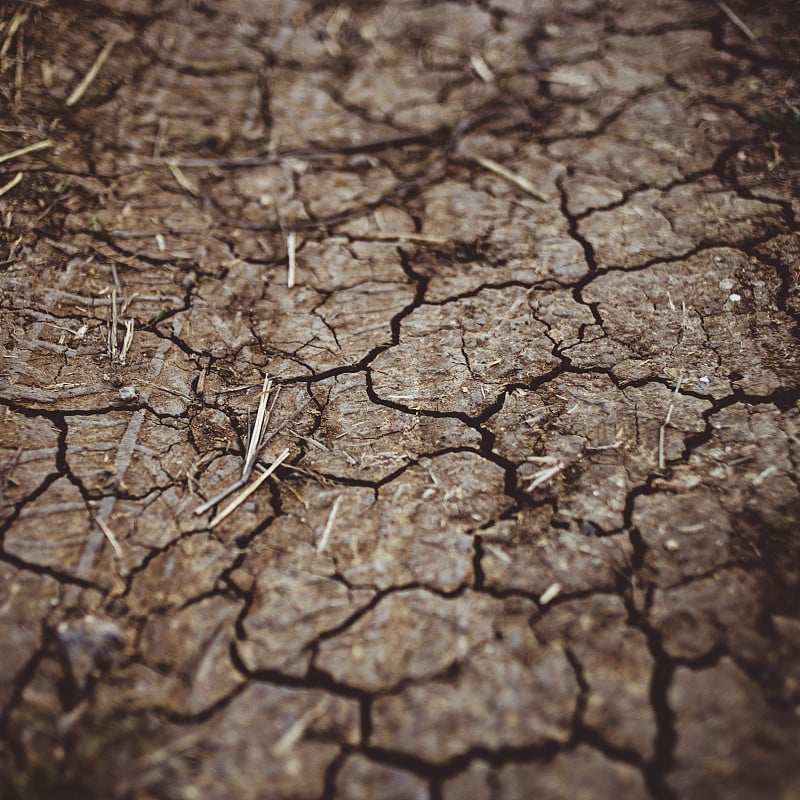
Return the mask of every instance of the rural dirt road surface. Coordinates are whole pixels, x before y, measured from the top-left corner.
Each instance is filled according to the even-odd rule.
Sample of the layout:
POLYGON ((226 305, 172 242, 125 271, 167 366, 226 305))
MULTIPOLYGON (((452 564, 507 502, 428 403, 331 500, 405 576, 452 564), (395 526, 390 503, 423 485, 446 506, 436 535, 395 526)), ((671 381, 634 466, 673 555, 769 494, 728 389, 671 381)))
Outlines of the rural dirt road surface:
POLYGON ((362 2, 315 0, 10 0, 0 11, 0 797, 17 799, 248 800, 789 800, 800 796, 800 341, 800 12, 795 1, 517 0, 362 2))

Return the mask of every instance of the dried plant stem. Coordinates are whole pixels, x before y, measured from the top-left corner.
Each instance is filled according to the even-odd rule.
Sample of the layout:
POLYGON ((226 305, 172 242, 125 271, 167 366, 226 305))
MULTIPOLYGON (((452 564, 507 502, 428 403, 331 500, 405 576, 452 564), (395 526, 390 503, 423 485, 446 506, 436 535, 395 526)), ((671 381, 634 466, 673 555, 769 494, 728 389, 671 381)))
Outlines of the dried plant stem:
POLYGON ((319 541, 317 548, 317 552, 322 553, 326 548, 330 538, 336 516, 343 499, 343 495, 339 494, 336 498, 332 506, 324 529, 319 541))
POLYGON ((21 181, 23 176, 23 172, 18 172, 12 179, 2 186, 0 186, 0 197, 4 195, 18 185, 21 181))
POLYGON ((288 265, 287 288, 294 288, 296 277, 296 235, 295 231, 290 231, 287 236, 286 242, 288 259, 288 265))
POLYGON ((121 558, 123 554, 121 546, 117 538, 106 522, 99 516, 94 517, 96 523, 111 545, 117 557, 121 558))
POLYGON ((492 159, 479 156, 475 156, 475 161, 481 166, 515 185, 536 199, 542 202, 548 202, 549 198, 542 193, 525 177, 508 169, 492 159))
POLYGON ((251 484, 214 517, 209 524, 209 528, 213 529, 233 512, 267 480, 291 453, 286 448, 265 471, 251 484))
POLYGON ((80 83, 67 99, 65 105, 70 107, 78 103, 97 76, 110 55, 113 49, 116 44, 116 40, 112 40, 106 44, 80 83))
POLYGON ((716 0, 716 5, 741 32, 750 40, 755 43, 757 42, 757 36, 744 22, 741 18, 732 11, 728 5, 720 0, 716 0))
POLYGON ((50 139, 46 139, 19 149, 0 155, 0 163, 2 163, 40 150, 49 148, 54 146, 54 142, 50 139))

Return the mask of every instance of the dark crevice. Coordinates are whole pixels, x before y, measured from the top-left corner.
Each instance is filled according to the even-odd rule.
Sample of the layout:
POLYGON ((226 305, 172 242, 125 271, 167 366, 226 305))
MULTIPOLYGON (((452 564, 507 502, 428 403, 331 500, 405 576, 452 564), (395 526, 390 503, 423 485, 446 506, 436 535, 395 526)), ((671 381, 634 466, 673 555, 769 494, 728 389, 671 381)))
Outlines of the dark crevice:
MULTIPOLYGON (((325 759, 322 800, 335 800, 348 759, 357 754, 426 780, 431 800, 450 796, 446 781, 480 761, 491 769, 487 788, 492 797, 499 797, 504 764, 545 765, 556 756, 587 745, 610 760, 640 770, 654 800, 677 800, 669 779, 693 781, 684 764, 675 764, 679 720, 668 701, 676 669, 709 670, 730 657, 758 686, 773 709, 785 711, 786 692, 775 616, 798 614, 795 565, 798 559, 789 519, 782 528, 774 510, 748 505, 773 502, 750 487, 743 510, 737 506, 739 485, 699 475, 703 489, 720 494, 734 532, 731 555, 723 563, 705 562, 666 587, 658 583, 660 553, 649 547, 652 533, 639 521, 647 498, 685 490, 679 486, 679 475, 700 469, 719 441, 717 419, 726 408, 773 409, 784 415, 778 428, 789 438, 800 389, 789 379, 795 355, 782 338, 775 352, 763 357, 783 386, 745 391, 742 366, 726 364, 723 349, 708 356, 731 385, 722 397, 684 386, 677 395, 710 404, 701 414, 702 430, 680 434, 684 445, 662 470, 638 463, 634 469, 621 446, 627 488, 621 526, 611 530, 589 524, 591 514, 573 510, 584 464, 570 464, 557 483, 527 492, 525 452, 506 457, 508 447, 490 428, 515 390, 556 392, 561 378, 605 376, 621 398, 624 390, 663 387, 672 391, 675 381, 655 373, 629 381, 605 349, 624 343, 619 331, 603 320, 607 301, 587 302, 584 290, 603 275, 659 272, 658 265, 684 263, 715 248, 733 249, 759 260, 752 272, 765 281, 769 307, 753 308, 743 301, 735 312, 749 315, 749 336, 769 351, 770 325, 786 325, 776 309, 792 318, 795 336, 800 336, 794 253, 781 239, 799 230, 788 178, 784 185, 770 184, 769 159, 773 147, 775 175, 791 167, 797 131, 795 84, 790 79, 799 68, 790 31, 780 34, 770 27, 777 7, 759 16, 757 41, 750 41, 718 3, 706 2, 671 14, 658 7, 650 17, 605 3, 554 7, 533 17, 506 3, 478 0, 470 5, 457 2, 447 12, 457 22, 462 10, 483 18, 493 37, 446 44, 451 20, 403 32, 402 69, 417 70, 424 80, 392 100, 391 91, 373 104, 358 83, 363 57, 379 67, 374 79, 380 83, 397 43, 370 29, 371 16, 381 11, 381 3, 342 4, 338 0, 313 0, 288 22, 203 1, 182 4, 139 3, 136 8, 114 11, 122 3, 19 1, 0 12, 4 27, 18 10, 28 13, 27 26, 8 36, 0 66, 0 98, 6 111, 0 153, 51 136, 54 146, 43 155, 3 163, 0 184, 6 184, 18 169, 22 178, 4 197, 0 222, 0 271, 9 278, 4 304, 11 321, 2 338, 7 364, 13 366, 1 405, 30 419, 49 420, 58 431, 55 456, 40 473, 7 468, 15 500, 6 505, 0 530, 0 563, 58 581, 62 605, 47 613, 43 628, 12 677, 8 701, 0 714, 1 749, 27 769, 40 755, 35 727, 47 710, 38 682, 52 680, 46 667, 69 669, 56 624, 66 614, 70 620, 97 611, 123 621, 132 637, 117 673, 91 675, 88 692, 71 685, 67 676, 54 689, 53 727, 66 723, 59 715, 84 700, 92 714, 98 686, 118 705, 110 717, 152 715, 165 728, 157 746, 194 775, 201 774, 204 737, 196 753, 171 750, 165 722, 185 726, 188 730, 214 719, 256 682, 346 699, 358 707, 359 741, 336 741, 325 759), (375 694, 350 685, 347 671, 334 676, 317 666, 321 643, 353 635, 386 596, 421 589, 436 597, 467 597, 470 592, 537 603, 537 618, 560 606, 601 595, 619 597, 627 612, 626 623, 644 636, 653 665, 648 696, 657 728, 652 753, 613 743, 616 737, 586 723, 593 687, 575 651, 565 650, 579 689, 566 744, 548 740, 496 749, 468 743, 463 752, 435 763, 419 743, 379 745, 400 740, 381 717, 381 728, 373 730, 373 704, 438 680, 455 680, 458 663, 445 673, 403 681, 375 694), (246 640, 252 610, 274 589, 259 582, 259 570, 273 555, 269 548, 274 522, 304 513, 288 495, 318 484, 390 496, 392 484, 424 461, 457 453, 483 458, 482 468, 502 473, 501 507, 462 528, 472 538, 471 573, 455 589, 444 591, 414 581, 387 589, 356 583, 336 559, 305 554, 336 590, 374 591, 369 600, 300 648, 311 665, 303 675, 247 667, 236 641, 230 645, 230 659, 243 682, 197 713, 131 708, 128 692, 136 691, 126 669, 153 667, 161 679, 185 681, 188 686, 196 676, 177 673, 166 654, 155 667, 141 656, 147 614, 170 615, 210 597, 227 598, 239 611, 233 628, 239 640, 246 640), (278 362, 279 382, 309 400, 299 433, 325 442, 332 395, 314 391, 326 381, 355 374, 366 385, 354 414, 384 413, 383 408, 428 420, 442 420, 478 446, 447 446, 452 440, 404 436, 390 474, 302 470, 311 445, 302 438, 291 438, 296 471, 286 465, 261 490, 268 505, 254 524, 210 532, 204 522, 193 518, 187 460, 207 452, 244 456, 244 424, 240 410, 224 396, 200 395, 201 377, 195 377, 191 397, 175 392, 187 405, 185 413, 158 413, 159 403, 118 402, 116 389, 138 377, 137 364, 118 369, 101 350, 74 346, 59 353, 45 336, 27 341, 17 334, 29 321, 20 312, 29 307, 67 325, 90 323, 95 334, 108 298, 87 297, 82 306, 78 293, 62 306, 46 291, 82 286, 95 295, 112 262, 139 287, 168 270, 169 307, 151 319, 136 319, 138 346, 172 343, 176 358, 197 372, 202 366, 222 379, 248 373, 278 362), (347 328, 320 318, 339 349, 320 354, 310 332, 306 341, 302 331, 289 344, 273 345, 274 327, 298 297, 316 290, 311 270, 292 293, 287 288, 276 311, 263 311, 268 296, 259 284, 237 293, 246 340, 225 341, 225 308, 203 304, 187 273, 192 271, 207 281, 204 292, 226 289, 238 279, 232 264, 237 257, 268 274, 273 283, 286 267, 281 241, 286 230, 307 230, 309 246, 300 253, 301 259, 326 258, 320 254, 330 236, 342 237, 345 275, 334 290, 320 289, 314 313, 322 314, 324 302, 363 282, 354 242, 371 241, 365 217, 383 206, 391 205, 400 220, 405 213, 419 235, 445 227, 458 213, 444 202, 437 210, 429 188, 457 181, 475 188, 479 172, 471 158, 478 151, 555 178, 560 198, 531 209, 531 275, 539 265, 538 237, 569 239, 582 253, 563 282, 557 276, 546 280, 497 280, 499 270, 514 267, 505 246, 493 243, 504 225, 512 232, 521 219, 513 212, 508 219, 476 219, 476 231, 464 241, 432 244, 398 236, 370 267, 396 248, 405 282, 402 292, 414 292, 399 311, 384 314, 381 344, 348 353, 347 328), (541 347, 547 368, 541 374, 507 373, 519 380, 487 388, 482 402, 467 406, 427 400, 437 409, 413 408, 381 397, 376 363, 391 347, 413 359, 415 311, 450 306, 483 293, 495 292, 498 307, 507 295, 524 291, 570 295, 581 306, 577 342, 571 332, 562 342, 558 323, 534 311, 535 322, 545 328, 549 343, 541 347), (130 565, 113 590, 69 573, 71 562, 36 565, 3 550, 15 526, 27 524, 53 484, 62 478, 79 492, 88 515, 97 512, 97 501, 127 500, 125 514, 139 513, 141 527, 161 524, 159 514, 174 511, 180 533, 162 547, 142 548, 138 563, 130 565), (504 587, 514 580, 493 577, 492 543, 500 542, 498 523, 512 521, 520 529, 531 509, 539 509, 544 530, 529 533, 557 536, 576 530, 605 541, 619 535, 631 559, 612 566, 614 576, 596 579, 587 589, 563 592, 541 605, 541 594, 504 587), (700 658, 673 658, 670 640, 650 615, 659 592, 706 580, 738 568, 758 583, 759 632, 775 648, 761 660, 723 635, 700 658), (611 214, 653 188, 663 194, 700 184, 697 192, 675 191, 677 211, 664 211, 673 232, 681 230, 679 215, 693 213, 692 203, 721 209, 738 198, 767 204, 748 223, 735 219, 720 234, 698 234, 684 253, 649 258, 625 267, 626 259, 639 259, 632 249, 613 256, 615 264, 602 257, 610 243, 589 232, 593 215, 611 214), (67 454, 68 431, 74 421, 144 415, 155 428, 175 438, 167 447, 151 443, 154 463, 161 462, 147 475, 144 455, 123 486, 109 471, 109 480, 102 488, 84 475, 78 430, 90 427, 74 425, 67 454), (206 536, 225 548, 224 562, 206 574, 195 595, 175 602, 131 596, 148 589, 148 575, 190 536, 206 536), (689 31, 687 51, 712 37, 709 51, 683 69, 685 58, 658 67, 660 57, 642 58, 643 69, 660 72, 650 87, 631 91, 638 75, 617 85, 614 68, 629 69, 642 37, 689 31), (579 213, 572 213, 568 188, 588 170, 593 177, 619 181, 623 198, 579 213), (332 109, 341 108, 346 121, 322 122, 279 95, 280 80, 325 91, 332 109), (111 58, 79 104, 65 108, 62 97, 78 82, 107 35, 122 34, 111 58), (259 191, 272 192, 270 171, 282 168, 292 171, 293 201, 297 202, 287 224, 276 213, 274 203, 257 201, 259 191), (610 148, 592 159, 597 137, 649 150, 642 176, 612 163, 610 148), (333 187, 339 173, 354 181, 344 189, 338 207, 326 201, 327 216, 313 217, 316 180, 333 187), (661 97, 667 110, 678 100, 687 113, 683 132, 659 132, 659 121, 650 117, 661 97), (201 414, 225 414, 233 432, 227 449, 210 445, 201 414), (179 237, 175 253, 136 250, 155 229, 179 237), (61 399, 57 390, 38 388, 62 380, 93 382, 93 395, 61 399), (213 98, 176 94, 185 87, 231 88, 219 116, 213 98), (482 53, 490 61, 495 80, 484 85, 469 64, 470 55, 482 53), (167 169, 170 157, 200 188, 199 197, 187 192, 167 169), (586 64, 598 65, 602 80, 589 95, 579 81, 586 64), (76 28, 86 29, 97 41, 90 46, 81 42, 76 59, 66 64, 76 28), (398 135, 400 113, 420 108, 419 129, 398 135), (576 64, 578 84, 561 86, 551 71, 576 64), (371 183, 373 169, 393 176, 381 196, 371 183), (210 33, 208 54, 185 49, 210 33), (259 230, 273 234, 262 253, 253 243, 259 230), (255 66, 236 48, 236 39, 255 54, 255 66), (571 152, 576 163, 559 165, 557 152, 571 152), (17 349, 29 374, 13 372, 17 349), (759 107, 772 92, 777 105, 762 112, 759 107), (144 201, 136 182, 149 171, 144 201), (55 184, 66 175, 74 179, 69 191, 55 184), (341 16, 335 37, 325 24, 341 16), (610 37, 621 35, 639 41, 616 43, 610 37), (168 69, 166 82, 157 81, 159 68, 168 69), (54 30, 67 37, 51 46, 54 30), (163 106, 175 91, 175 109, 163 106), (183 334, 171 322, 186 320, 183 334), (213 345, 196 344, 212 334, 213 345), (253 119, 263 126, 247 133, 253 119), (722 128, 733 119, 734 133, 722 128)), ((792 449, 782 454, 781 485, 797 488, 792 449)), ((469 367, 480 364, 480 354, 463 342, 453 355, 469 367)), ((593 467, 608 465, 598 453, 585 446, 576 459, 593 467)), ((540 438, 549 444, 548 435, 580 433, 559 419, 540 438)), ((387 432, 368 442, 376 450, 396 442, 387 432)), ((303 535, 280 550, 290 561, 293 547, 310 547, 303 535)), ((62 737, 67 760, 81 724, 62 737)), ((308 741, 331 744, 331 734, 308 732, 308 741)), ((604 648, 602 633, 587 632, 592 647, 604 648)), ((411 9, 410 20, 431 11, 428 2, 411 9)), ((57 750, 44 754, 58 772, 62 755, 57 750)), ((400 29, 408 8, 390 16, 400 29)), ((752 9, 728 1, 752 22, 752 9)), ((646 245, 645 253, 668 251, 668 246, 646 245)), ((391 279, 378 277, 377 282, 398 282, 393 259, 391 279)), ((709 342, 715 326, 700 324, 709 342)), ((162 792, 163 786, 143 788, 145 794, 162 792)), ((512 539, 512 548, 534 545, 512 539)), ((581 577, 568 585, 587 586, 581 577)))
POLYGON ((473 535, 473 546, 474 550, 473 559, 473 563, 474 583, 473 588, 477 591, 484 591, 485 579, 482 564, 482 559, 484 554, 483 543, 483 538, 479 535, 473 535))

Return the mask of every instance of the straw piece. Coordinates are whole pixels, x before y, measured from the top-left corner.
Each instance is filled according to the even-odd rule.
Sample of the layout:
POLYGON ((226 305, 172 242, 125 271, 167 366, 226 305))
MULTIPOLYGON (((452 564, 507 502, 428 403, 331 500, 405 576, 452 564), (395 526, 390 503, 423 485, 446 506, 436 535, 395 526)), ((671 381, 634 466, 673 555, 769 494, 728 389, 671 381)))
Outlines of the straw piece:
POLYGON ((54 146, 54 142, 50 139, 46 139, 0 156, 0 163, 8 161, 28 154, 36 151, 52 147, 54 146))
POLYGON ((561 592, 562 588, 561 583, 555 582, 550 585, 539 598, 540 605, 544 606, 549 604, 561 592))
POLYGON ((339 494, 336 498, 332 506, 323 532, 317 547, 317 553, 322 553, 325 549, 328 543, 339 508, 343 499, 343 495, 339 494))
POLYGON ((23 172, 18 172, 12 179, 2 186, 0 186, 0 196, 2 196, 11 190, 21 182, 23 176, 23 172))
POLYGON ((132 318, 124 321, 125 329, 126 330, 119 356, 119 361, 121 364, 125 364, 127 354, 132 344, 133 339, 135 322, 132 318))
POLYGON ((476 53, 471 56, 470 63, 473 69, 476 73, 485 83, 489 84, 494 81, 494 76, 491 69, 481 55, 476 53))
POLYGON ((169 161, 167 165, 173 176, 180 187, 190 194, 196 197, 200 195, 200 192, 196 185, 190 180, 176 163, 169 161))
POLYGON ((111 545, 117 557, 121 558, 123 554, 121 546, 118 540, 113 532, 102 518, 97 515, 94 520, 111 545))
POLYGON ((293 231, 289 231, 286 242, 288 258, 288 268, 287 287, 291 288, 295 285, 296 273, 296 233, 293 231))
POLYGON ((562 462, 558 462, 558 463, 550 467, 541 470, 534 474, 533 479, 527 488, 527 492, 531 492, 545 483, 565 468, 566 465, 562 462))
POLYGON ((253 468, 261 442, 265 425, 265 415, 267 402, 272 386, 272 382, 268 375, 265 375, 262 387, 256 419, 249 441, 244 465, 242 475, 242 479, 246 481, 249 477, 253 468))
POLYGON ((116 44, 116 40, 112 40, 106 44, 80 83, 67 99, 65 105, 70 107, 78 103, 97 76, 110 55, 113 49, 116 44))
POLYGON ((259 476, 255 481, 242 492, 227 506, 215 516, 209 524, 210 529, 214 528, 232 513, 263 484, 288 457, 291 452, 286 448, 275 460, 266 471, 259 476))
POLYGON ((550 198, 541 193, 528 179, 523 176, 508 169, 492 159, 479 156, 475 156, 474 159, 479 165, 512 183, 541 202, 548 202, 550 198))
POLYGON ((756 43, 758 38, 754 32, 745 24, 743 20, 730 9, 725 3, 720 0, 716 0, 716 5, 742 33, 753 42, 756 43))

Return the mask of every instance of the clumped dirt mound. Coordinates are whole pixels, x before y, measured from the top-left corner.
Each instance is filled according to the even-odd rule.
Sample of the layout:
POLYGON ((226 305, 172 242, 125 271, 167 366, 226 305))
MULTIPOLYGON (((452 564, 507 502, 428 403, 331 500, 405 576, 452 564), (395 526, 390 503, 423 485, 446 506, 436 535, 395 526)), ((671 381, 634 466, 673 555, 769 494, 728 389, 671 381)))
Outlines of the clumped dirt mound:
POLYGON ((0 770, 3 797, 512 800, 530 798, 772 799, 800 796, 800 496, 798 492, 800 20, 794 3, 639 1, 379 3, 143 0, 49 3, 7 2, 0 12, 0 405, 0 770))

